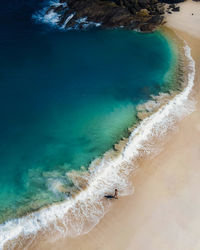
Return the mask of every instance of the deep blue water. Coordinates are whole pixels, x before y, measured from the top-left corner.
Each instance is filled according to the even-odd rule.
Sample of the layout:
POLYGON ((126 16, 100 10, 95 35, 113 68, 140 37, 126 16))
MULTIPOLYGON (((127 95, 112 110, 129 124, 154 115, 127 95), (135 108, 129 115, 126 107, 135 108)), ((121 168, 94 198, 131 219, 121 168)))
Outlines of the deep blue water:
POLYGON ((127 129, 136 121, 135 106, 140 102, 147 100, 151 94, 157 94, 166 84, 165 75, 168 71, 173 60, 172 52, 167 41, 160 33, 148 34, 140 34, 132 31, 112 30, 65 31, 65 32, 54 29, 47 25, 37 24, 31 17, 44 3, 37 1, 10 1, 1 3, 0 13, 0 136, 0 222, 10 218, 23 215, 29 211, 37 209, 46 204, 65 199, 65 195, 55 191, 52 182, 59 180, 66 185, 71 185, 64 173, 73 169, 79 170, 81 166, 87 167, 90 162, 110 148, 123 136, 127 136, 127 129))

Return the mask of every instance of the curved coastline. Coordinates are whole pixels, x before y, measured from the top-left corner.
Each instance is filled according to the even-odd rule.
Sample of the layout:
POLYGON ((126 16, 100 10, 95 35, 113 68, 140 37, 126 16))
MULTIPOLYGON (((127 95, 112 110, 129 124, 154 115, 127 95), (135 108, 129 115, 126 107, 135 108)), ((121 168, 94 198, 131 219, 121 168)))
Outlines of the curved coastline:
POLYGON ((137 162, 143 155, 152 153, 154 149, 151 143, 152 139, 163 136, 167 133, 168 129, 174 125, 179 120, 189 113, 194 110, 194 102, 188 99, 194 84, 195 64, 191 56, 189 47, 185 44, 185 54, 189 62, 189 70, 188 74, 187 85, 182 92, 176 95, 170 100, 169 99, 151 115, 146 117, 132 132, 129 138, 119 144, 123 146, 117 151, 107 151, 102 159, 97 159, 91 164, 90 169, 91 176, 88 180, 88 174, 86 178, 88 185, 85 190, 76 195, 73 200, 67 201, 60 204, 56 204, 33 213, 25 217, 10 221, 0 226, 1 236, 0 235, 1 249, 8 240, 16 239, 20 234, 28 238, 43 229, 54 231, 59 231, 64 236, 75 236, 86 233, 97 224, 104 215, 111 203, 102 199, 105 193, 111 192, 117 185, 120 195, 127 195, 133 192, 133 188, 129 180, 129 174, 137 169, 137 162), (70 224, 73 217, 73 225, 70 224), (48 217, 50 220, 46 221, 48 217), (77 216, 78 213, 81 217, 77 216), (89 218, 86 216, 89 214, 89 218), (85 213, 87 210, 88 214, 85 213))

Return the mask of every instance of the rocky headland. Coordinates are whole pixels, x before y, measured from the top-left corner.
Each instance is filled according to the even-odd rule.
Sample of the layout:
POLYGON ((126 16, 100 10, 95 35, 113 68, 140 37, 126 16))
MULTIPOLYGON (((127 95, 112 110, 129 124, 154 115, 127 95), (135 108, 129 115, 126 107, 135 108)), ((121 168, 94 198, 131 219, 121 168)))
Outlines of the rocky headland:
POLYGON ((122 28, 134 30, 139 30, 145 32, 149 32, 153 31, 157 27, 165 22, 164 15, 167 11, 170 15, 173 11, 178 12, 180 9, 176 4, 185 0, 59 0, 58 2, 52 3, 46 12, 46 15, 53 16, 51 15, 56 15, 57 19, 57 25, 65 29, 84 29, 93 26, 105 28, 122 28))
POLYGON ((146 32, 154 30, 157 26, 163 23, 164 19, 165 7, 165 3, 158 0, 60 0, 59 3, 52 4, 45 14, 50 15, 53 13, 58 15, 58 25, 61 27, 70 29, 71 28, 83 29, 90 26, 100 26, 103 28, 117 28, 121 27, 133 30, 133 29, 142 31, 146 32))

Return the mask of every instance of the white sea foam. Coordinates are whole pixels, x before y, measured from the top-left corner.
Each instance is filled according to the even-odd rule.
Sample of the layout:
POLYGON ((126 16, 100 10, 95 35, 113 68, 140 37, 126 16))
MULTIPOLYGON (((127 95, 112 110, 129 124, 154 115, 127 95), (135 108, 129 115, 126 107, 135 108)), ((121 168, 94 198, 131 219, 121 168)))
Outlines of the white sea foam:
MULTIPOLYGON (((75 15, 77 13, 70 14, 66 19, 63 25, 61 26, 58 25, 59 22, 62 16, 62 15, 55 12, 54 9, 52 9, 48 11, 49 7, 44 7, 43 9, 33 14, 32 18, 37 22, 48 24, 61 30, 65 29, 68 30, 76 29, 80 29, 80 27, 86 29, 92 27, 100 27, 101 25, 101 23, 99 22, 95 22, 89 21, 88 22, 87 17, 76 19, 75 22, 74 26, 72 27, 67 28, 66 26, 69 22, 75 15)), ((58 1, 50 1, 48 4, 48 6, 57 7, 61 6, 67 10, 67 3, 61 3, 58 1)))
MULTIPOLYGON (((58 27, 58 23, 60 19, 60 15, 56 13, 53 9, 49 11, 48 10, 49 7, 44 7, 43 9, 39 11, 34 14, 33 14, 32 18, 38 22, 48 24, 55 27, 58 27)), ((56 1, 49 1, 48 6, 58 7, 60 6, 64 6, 62 7, 67 8, 67 3, 61 3, 57 0, 58 1, 54 0, 56 1)))
MULTIPOLYGON (((104 215, 109 204, 108 200, 102 199, 104 195, 113 191, 117 187, 119 191, 119 195, 125 195, 130 194, 133 190, 128 180, 128 176, 136 167, 133 160, 141 156, 141 151, 148 154, 151 150, 149 147, 149 141, 156 136, 161 137, 166 134, 169 127, 173 126, 175 122, 194 110, 196 104, 189 98, 194 84, 195 70, 195 63, 191 56, 190 48, 185 44, 185 54, 188 59, 189 63, 188 83, 184 90, 178 94, 164 106, 163 106, 155 113, 149 117, 144 119, 137 128, 133 130, 123 151, 118 156, 114 156, 108 152, 103 158, 97 160, 91 164, 90 171, 91 178, 88 180, 89 184, 87 188, 79 193, 76 197, 60 204, 53 205, 49 207, 33 213, 25 217, 12 220, 0 225, 0 248, 3 249, 4 244, 10 240, 15 239, 21 235, 25 237, 34 236, 39 230, 48 231, 48 229, 53 233, 58 232, 62 235, 75 236, 88 232, 91 228, 95 226, 104 215)), ((11 249, 12 245, 8 247, 11 249)))
POLYGON ((101 25, 100 21, 99 23, 90 21, 89 22, 87 17, 83 17, 85 18, 81 18, 76 21, 79 25, 77 27, 81 25, 82 23, 83 28, 86 29, 90 27, 100 27, 101 25))
POLYGON ((64 29, 69 21, 73 18, 75 14, 72 14, 68 16, 64 23, 62 27, 64 29))

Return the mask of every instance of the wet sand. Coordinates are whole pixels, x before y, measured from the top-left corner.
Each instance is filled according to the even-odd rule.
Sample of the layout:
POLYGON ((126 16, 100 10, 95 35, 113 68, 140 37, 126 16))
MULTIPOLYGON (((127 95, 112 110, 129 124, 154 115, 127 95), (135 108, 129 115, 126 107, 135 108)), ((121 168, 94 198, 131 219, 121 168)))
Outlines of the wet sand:
POLYGON ((192 49, 192 55, 196 63, 196 70, 195 85, 193 93, 193 98, 197 100, 196 110, 179 123, 177 130, 172 136, 166 138, 166 143, 161 153, 155 157, 143 161, 136 175, 131 177, 135 190, 134 194, 126 197, 122 197, 118 200, 113 201, 110 211, 107 213, 97 226, 87 234, 73 239, 66 238, 53 241, 54 236, 45 241, 38 240, 30 249, 50 249, 88 250, 157 250, 200 250, 200 197, 198 193, 200 189, 200 95, 199 89, 200 79, 200 34, 199 30, 200 24, 199 17, 195 15, 188 19, 188 4, 190 7, 190 11, 196 11, 196 3, 190 1, 181 4, 181 15, 176 13, 168 16, 168 26, 176 32, 178 36, 184 39, 192 49))

